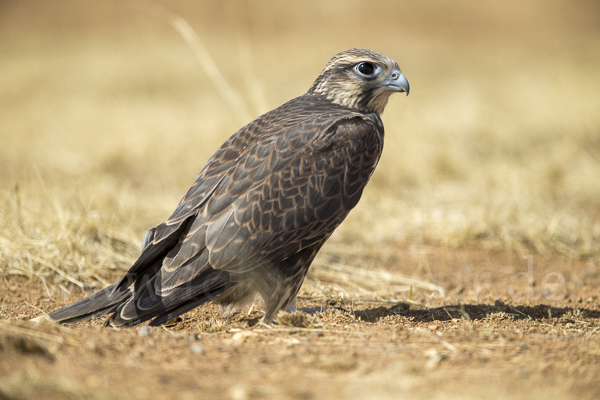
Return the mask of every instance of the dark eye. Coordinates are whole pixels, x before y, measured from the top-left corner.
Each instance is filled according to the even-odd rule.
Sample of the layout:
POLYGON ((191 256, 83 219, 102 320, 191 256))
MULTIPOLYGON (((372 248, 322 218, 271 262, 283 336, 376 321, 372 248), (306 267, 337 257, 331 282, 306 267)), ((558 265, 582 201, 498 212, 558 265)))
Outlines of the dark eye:
POLYGON ((356 70, 361 74, 367 76, 372 76, 376 70, 376 66, 374 64, 367 62, 361 62, 356 66, 356 70))

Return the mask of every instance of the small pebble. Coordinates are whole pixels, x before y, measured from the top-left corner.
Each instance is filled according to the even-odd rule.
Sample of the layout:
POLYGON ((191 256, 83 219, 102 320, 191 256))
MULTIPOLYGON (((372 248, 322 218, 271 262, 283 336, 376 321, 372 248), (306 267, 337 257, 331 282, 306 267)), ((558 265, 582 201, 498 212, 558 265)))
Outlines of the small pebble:
POLYGON ((577 328, 577 326, 572 323, 568 322, 570 323, 565 324, 568 326, 566 327, 573 328, 577 328))
POLYGON ((192 345, 190 348, 192 352, 192 353, 197 354, 203 354, 204 350, 203 349, 199 344, 194 344, 196 345, 192 345))
POLYGON ((148 336, 148 326, 146 325, 144 326, 143 326, 139 329, 138 334, 140 336, 148 336))

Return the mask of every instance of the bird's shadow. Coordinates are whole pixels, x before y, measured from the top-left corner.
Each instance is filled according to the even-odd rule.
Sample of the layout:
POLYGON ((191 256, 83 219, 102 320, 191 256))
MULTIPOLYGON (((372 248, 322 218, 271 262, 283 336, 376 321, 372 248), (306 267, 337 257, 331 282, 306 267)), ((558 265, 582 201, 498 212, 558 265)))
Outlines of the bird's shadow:
POLYGON ((515 305, 517 306, 507 305, 497 300, 494 305, 482 304, 469 304, 451 305, 424 309, 414 308, 404 302, 390 307, 379 307, 353 311, 355 318, 368 322, 376 322, 388 316, 402 316, 410 318, 415 322, 449 321, 455 319, 478 320, 489 318, 493 314, 503 313, 507 316, 516 319, 537 321, 563 317, 569 313, 574 316, 579 315, 584 318, 600 318, 600 310, 567 307, 561 308, 541 304, 533 306, 515 305))
MULTIPOLYGON (((527 320, 534 321, 549 320, 555 318, 560 318, 566 315, 572 315, 573 319, 586 318, 600 319, 600 310, 587 309, 576 307, 552 307, 542 304, 531 306, 517 305, 513 306, 497 301, 494 305, 486 304, 463 304, 449 305, 432 308, 418 308, 405 303, 399 303, 390 307, 383 306, 352 311, 339 307, 329 307, 325 306, 309 309, 300 309, 299 311, 311 314, 317 314, 329 309, 333 309, 350 314, 357 320, 374 323, 388 316, 401 316, 409 318, 414 322, 448 321, 457 319, 474 320, 482 320, 502 313, 502 317, 511 318, 517 320, 527 320)), ((251 327, 256 326, 262 322, 262 315, 254 315, 240 318, 251 327)))

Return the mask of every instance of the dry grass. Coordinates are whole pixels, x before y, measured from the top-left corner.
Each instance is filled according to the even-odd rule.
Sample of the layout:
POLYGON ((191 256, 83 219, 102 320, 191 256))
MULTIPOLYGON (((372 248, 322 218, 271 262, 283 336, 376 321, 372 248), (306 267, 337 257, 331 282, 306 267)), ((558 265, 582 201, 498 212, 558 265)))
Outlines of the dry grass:
POLYGON ((439 291, 437 287, 380 271, 397 261, 398 246, 434 244, 516 250, 600 260, 600 112, 600 28, 596 3, 538 2, 485 5, 473 2, 451 5, 441 2, 414 4, 342 2, 283 5, 271 1, 259 4, 206 2, 200 7, 187 2, 165 3, 165 10, 140 2, 132 6, 114 2, 83 6, 67 1, 60 5, 3 3, 0 15, 0 109, 0 272, 39 278, 49 296, 60 293, 68 296, 74 285, 85 289, 101 286, 131 265, 145 230, 166 218, 215 148, 238 127, 241 113, 259 114, 306 90, 330 56, 347 47, 363 46, 382 51, 398 60, 413 87, 410 98, 393 98, 383 118, 387 128, 385 155, 361 203, 326 246, 305 289, 311 296, 344 299, 408 297, 410 286, 439 291), (212 54, 219 73, 208 80, 198 62, 199 48, 212 54), (238 93, 225 95, 217 89, 220 73, 238 93), (172 13, 180 13, 199 36, 195 37, 172 13), (360 267, 380 272, 358 278, 360 267))

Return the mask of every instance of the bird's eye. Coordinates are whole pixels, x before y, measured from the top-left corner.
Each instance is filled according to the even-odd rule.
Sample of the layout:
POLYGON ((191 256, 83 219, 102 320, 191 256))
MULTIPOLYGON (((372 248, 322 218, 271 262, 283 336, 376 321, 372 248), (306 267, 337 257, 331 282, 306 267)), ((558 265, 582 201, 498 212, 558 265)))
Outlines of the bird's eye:
POLYGON ((377 69, 376 65, 372 63, 368 62, 362 62, 357 65, 356 66, 355 68, 358 73, 367 77, 372 77, 375 73, 377 69))

